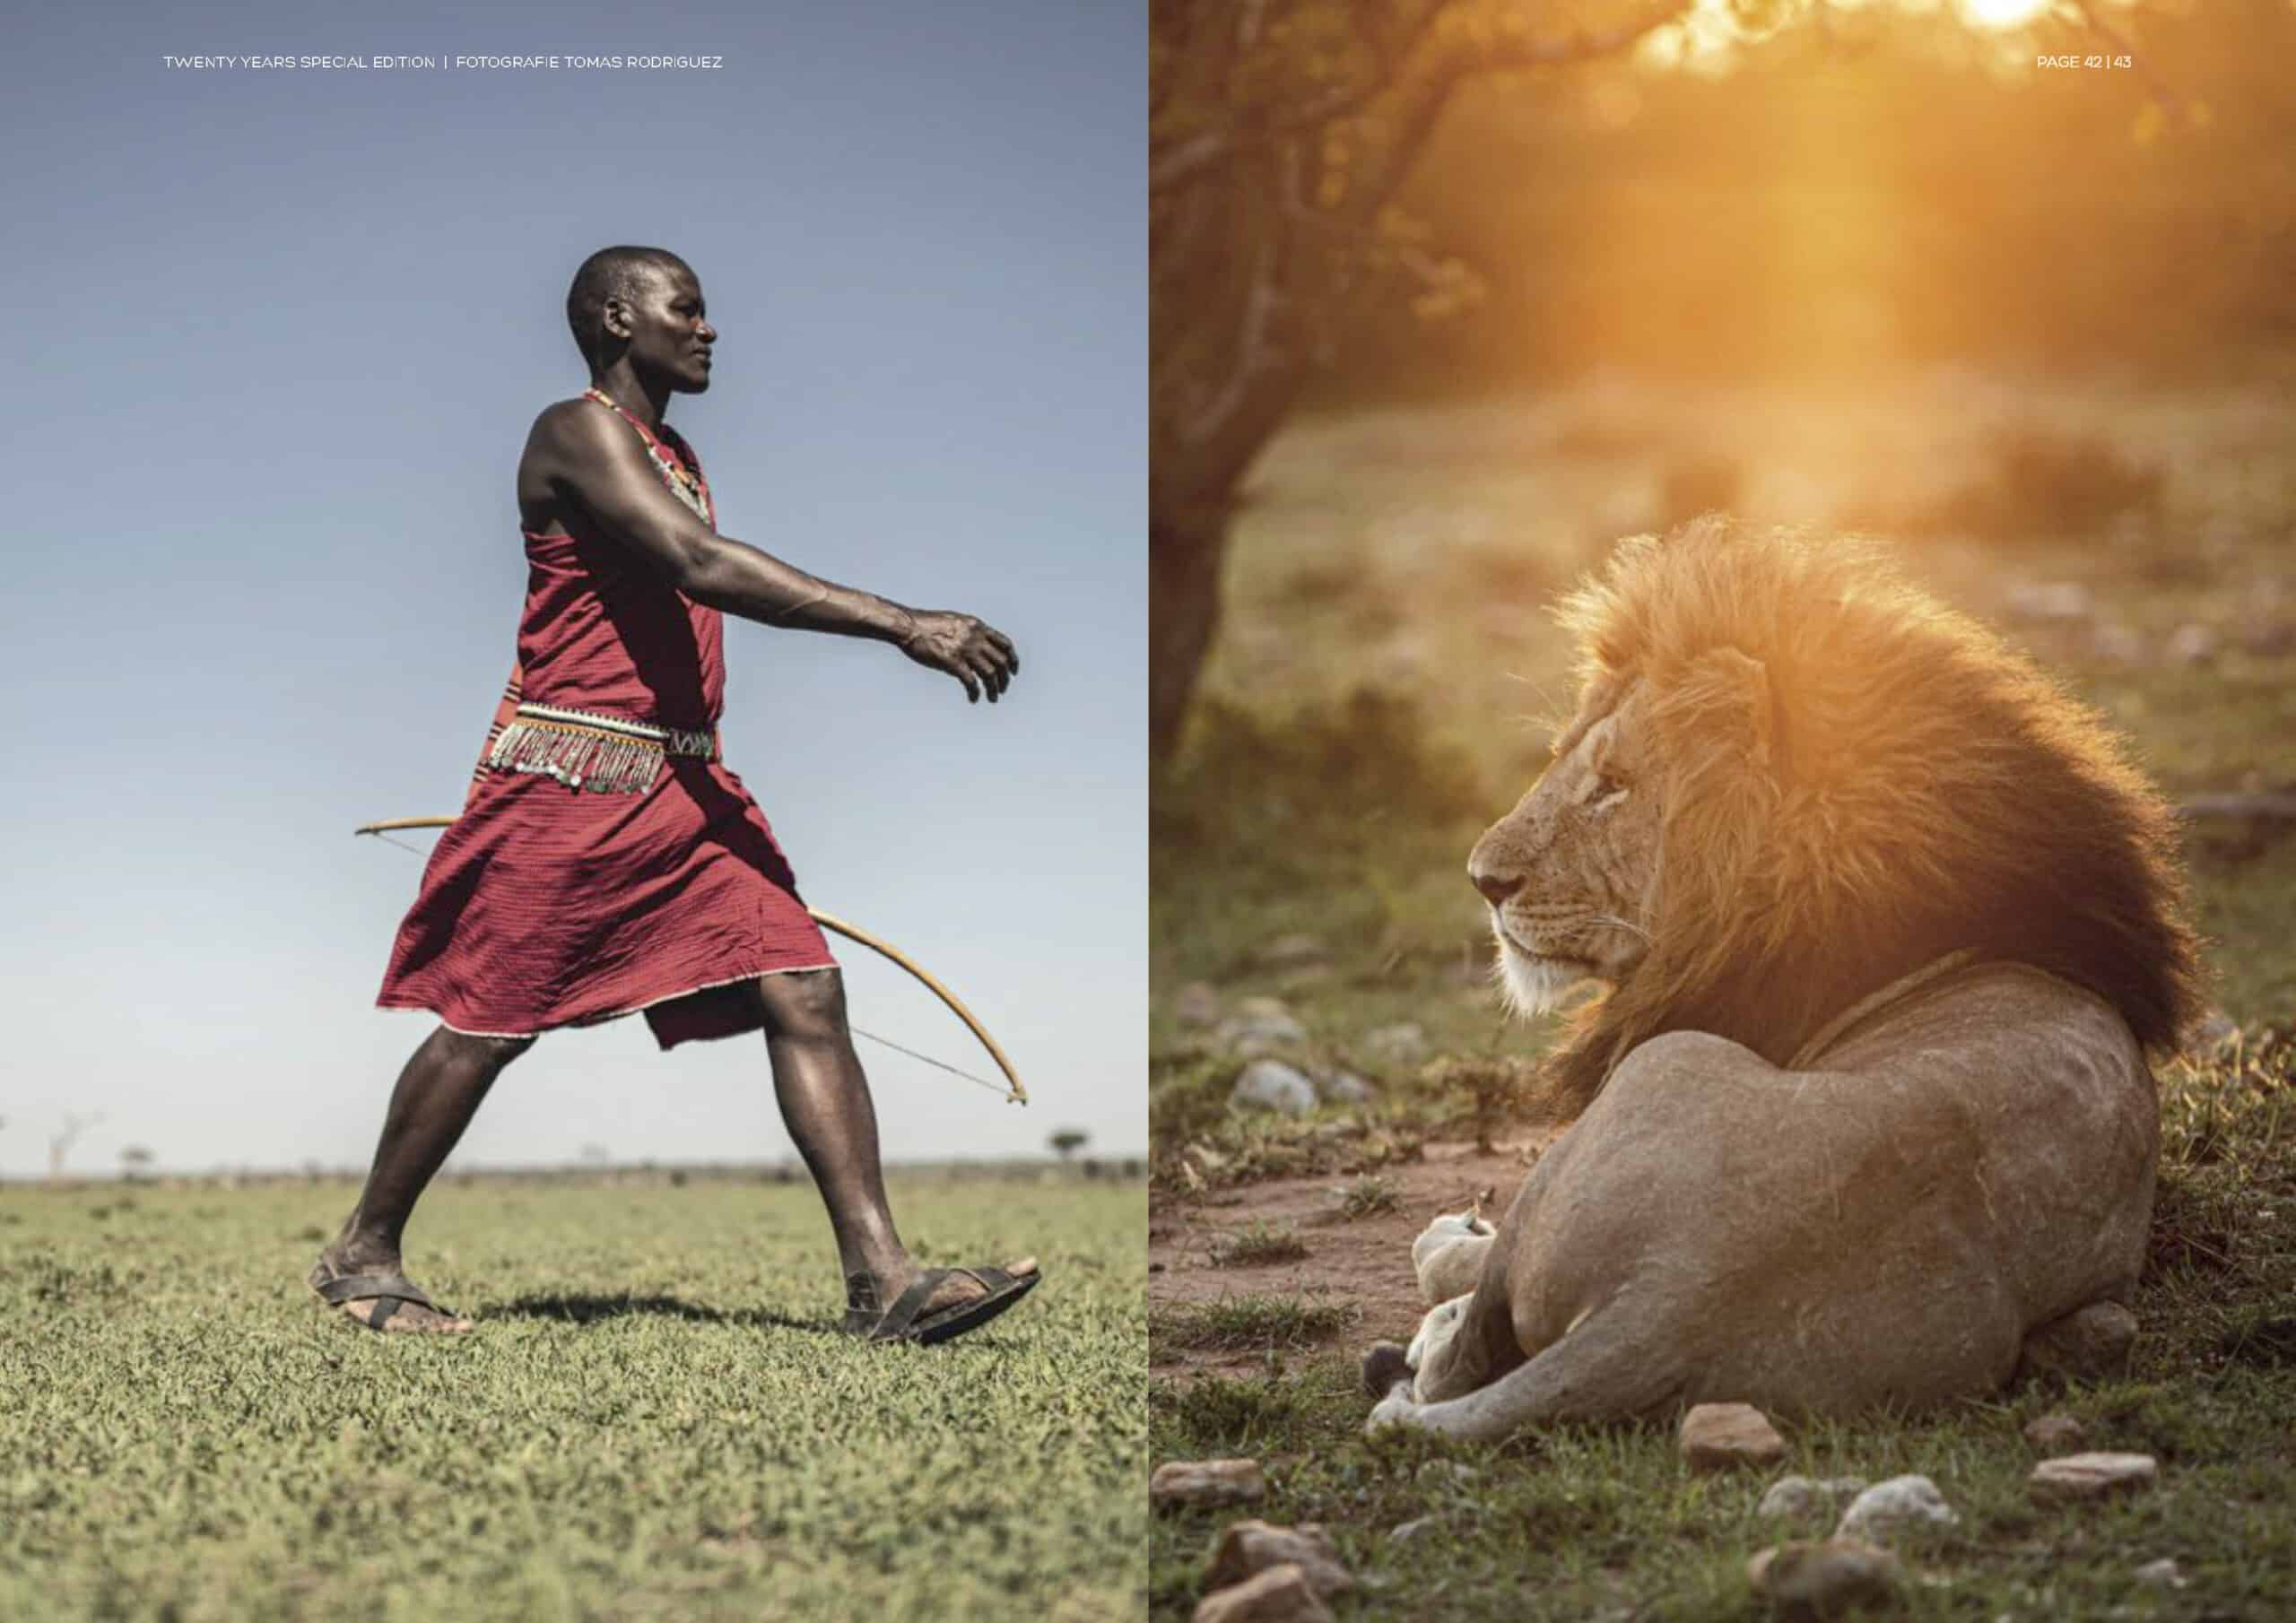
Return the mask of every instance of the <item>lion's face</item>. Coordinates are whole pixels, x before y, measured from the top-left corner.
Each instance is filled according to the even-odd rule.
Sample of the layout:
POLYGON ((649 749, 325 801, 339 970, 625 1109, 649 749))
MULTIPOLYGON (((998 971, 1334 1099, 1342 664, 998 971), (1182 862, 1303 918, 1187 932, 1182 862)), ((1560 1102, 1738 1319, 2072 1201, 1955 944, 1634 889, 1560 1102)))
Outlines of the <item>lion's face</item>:
POLYGON ((1510 1001, 1526 1014, 1550 1009, 1570 987, 1587 980, 1615 985, 1645 957, 1657 920, 1660 876, 1660 766, 1648 754, 1643 689, 1639 682, 1588 705, 1558 741, 1556 758, 1516 807, 1482 836, 1469 858, 1468 875, 1490 904, 1502 981, 1510 1001))

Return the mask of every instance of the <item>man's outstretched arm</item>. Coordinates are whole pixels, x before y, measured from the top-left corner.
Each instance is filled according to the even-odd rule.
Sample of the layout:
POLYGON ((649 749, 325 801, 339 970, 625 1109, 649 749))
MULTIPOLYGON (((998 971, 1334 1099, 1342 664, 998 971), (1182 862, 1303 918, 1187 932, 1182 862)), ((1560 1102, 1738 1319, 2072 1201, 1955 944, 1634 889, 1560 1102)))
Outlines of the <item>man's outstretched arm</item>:
POLYGON ((569 402, 552 406, 536 421, 528 446, 555 494, 590 516, 606 534, 630 547, 692 600, 763 624, 872 638, 894 644, 917 663, 956 677, 971 699, 998 698, 1019 671, 1018 653, 1004 634, 968 614, 909 608, 876 595, 820 578, 752 545, 713 532, 665 490, 642 444, 615 415, 569 402))

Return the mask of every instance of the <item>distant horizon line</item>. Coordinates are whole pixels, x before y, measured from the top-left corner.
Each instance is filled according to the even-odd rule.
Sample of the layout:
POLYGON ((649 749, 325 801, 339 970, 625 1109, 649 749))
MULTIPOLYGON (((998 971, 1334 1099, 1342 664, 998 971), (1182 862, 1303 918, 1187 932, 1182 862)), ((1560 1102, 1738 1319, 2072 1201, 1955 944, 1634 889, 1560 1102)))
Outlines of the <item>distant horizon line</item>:
MULTIPOLYGON (((465 1168, 448 1167, 438 1175, 441 1182, 483 1177, 591 1176, 630 1173, 795 1182, 810 1176, 795 1156, 777 1160, 545 1160, 484 1163, 465 1168)), ((60 1186, 80 1184, 153 1184, 170 1180, 200 1182, 239 1180, 270 1182, 360 1181, 365 1171, 354 1166, 309 1163, 300 1166, 213 1166, 198 1171, 152 1167, 71 1169, 59 1174, 0 1172, 0 1186, 60 1186)), ((886 1172, 969 1172, 1054 1169, 1146 1162, 1149 1152, 1144 1149, 1078 1154, 1066 1159, 1047 1152, 885 1160, 886 1172)))

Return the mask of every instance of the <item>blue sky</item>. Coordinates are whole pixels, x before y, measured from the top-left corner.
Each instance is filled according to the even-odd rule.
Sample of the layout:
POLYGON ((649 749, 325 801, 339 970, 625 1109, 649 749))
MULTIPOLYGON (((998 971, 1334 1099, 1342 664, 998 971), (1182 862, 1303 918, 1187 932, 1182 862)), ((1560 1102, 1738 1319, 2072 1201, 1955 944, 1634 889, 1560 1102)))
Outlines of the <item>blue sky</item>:
MULTIPOLYGON (((762 803, 813 903, 898 942, 958 990, 1013 1055, 1038 1102, 1029 1110, 863 1042, 891 1159, 1030 1153, 1072 1124, 1110 1153, 1145 1148, 1145 19, 1134 5, 498 7, 48 8, 14 18, 0 81, 0 124, 16 157, 0 187, 19 250, 0 262, 10 375, 29 383, 0 459, 13 508, 1 631, 18 677, 6 801, 9 922, 0 942, 10 1058, 0 1092, 0 1176, 37 1174, 66 1114, 100 1112, 71 1166, 102 1172, 138 1143, 168 1168, 364 1164, 395 1073, 431 1022, 371 1008, 391 937, 420 878, 418 857, 349 835, 364 820, 454 810, 509 661, 524 579, 512 473, 534 413, 587 382, 562 320, 565 285, 587 252, 613 241, 667 246, 697 267, 721 335, 712 390, 670 411, 709 468, 724 531, 821 574, 914 604, 978 612, 1021 646, 1022 679, 994 708, 880 646, 729 622, 726 754, 762 803), (718 55, 718 69, 169 69, 162 56, 551 54, 718 55)), ((755 1038, 658 1053, 635 1020, 549 1037, 504 1077, 458 1154, 461 1165, 568 1162, 594 1143, 621 1158, 773 1159, 791 1155, 755 1038)), ((987 1074, 991 1063, 926 992, 843 946, 855 1023, 987 1074)))

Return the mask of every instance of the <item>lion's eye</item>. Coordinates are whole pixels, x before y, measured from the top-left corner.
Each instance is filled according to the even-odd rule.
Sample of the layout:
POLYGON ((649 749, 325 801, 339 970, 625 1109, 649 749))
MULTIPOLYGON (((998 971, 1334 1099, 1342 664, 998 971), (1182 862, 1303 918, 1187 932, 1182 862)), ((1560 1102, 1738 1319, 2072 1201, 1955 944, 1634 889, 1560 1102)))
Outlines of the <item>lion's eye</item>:
POLYGON ((1599 774, 1596 782, 1593 799, 1598 803, 1608 800, 1625 792, 1628 785, 1622 779, 1608 774, 1599 774))

